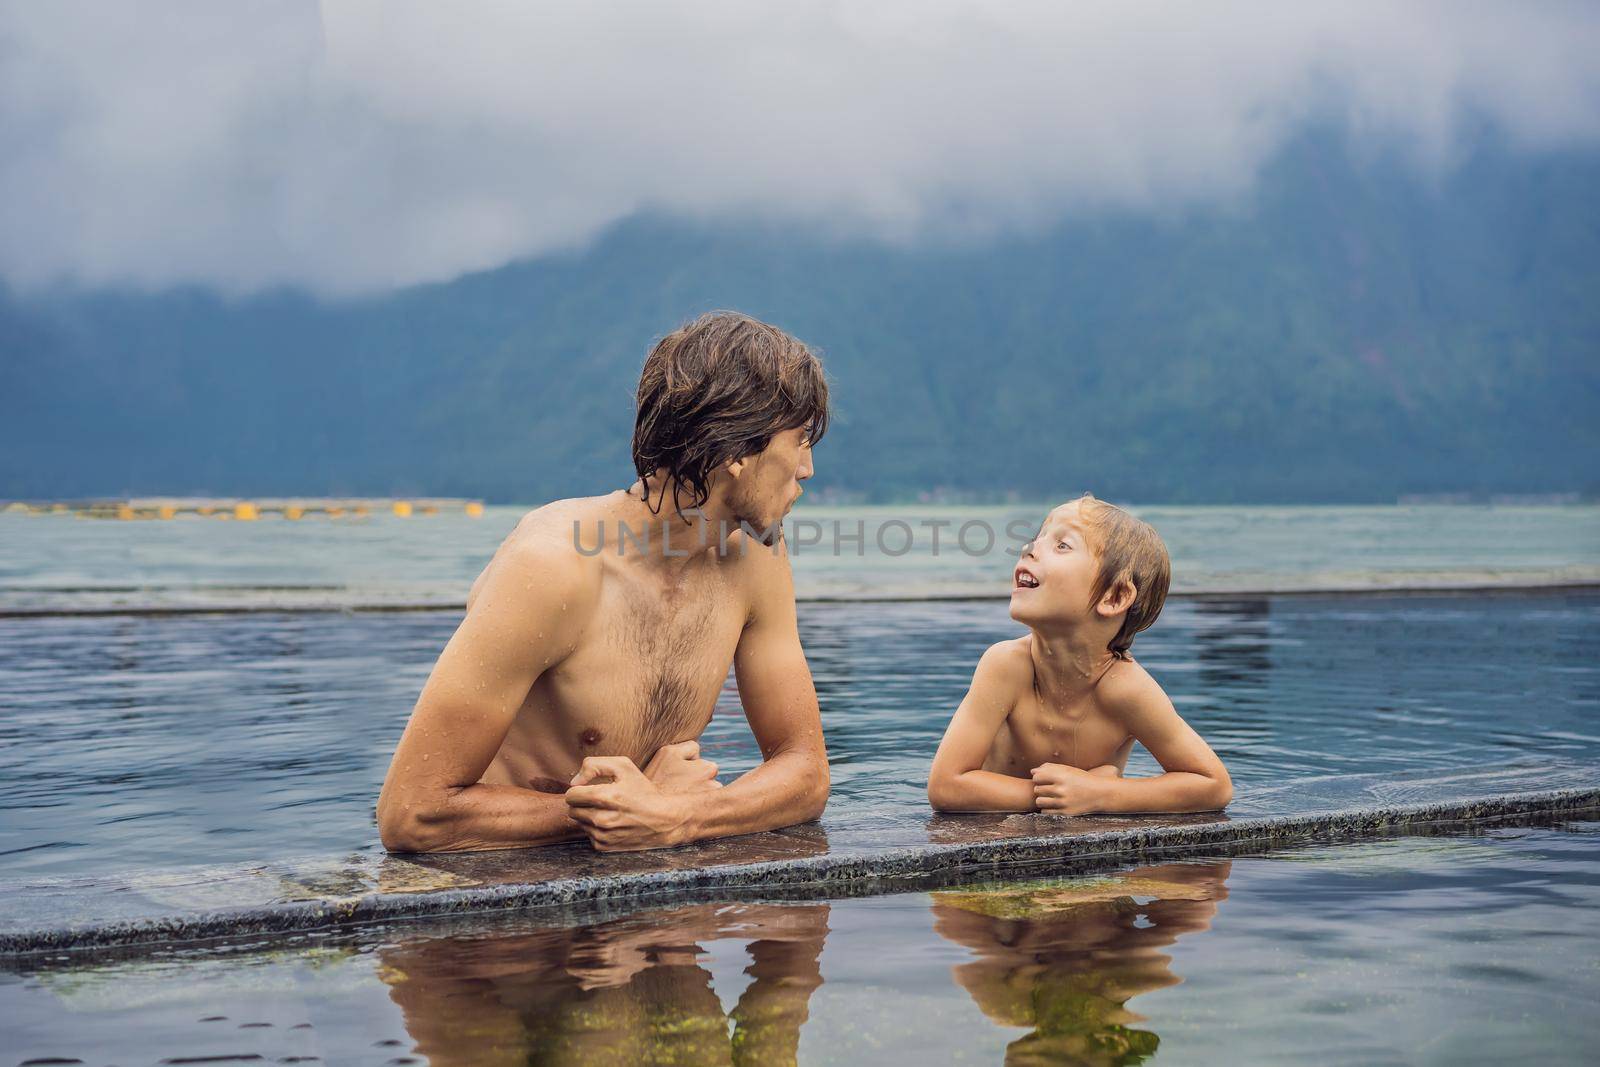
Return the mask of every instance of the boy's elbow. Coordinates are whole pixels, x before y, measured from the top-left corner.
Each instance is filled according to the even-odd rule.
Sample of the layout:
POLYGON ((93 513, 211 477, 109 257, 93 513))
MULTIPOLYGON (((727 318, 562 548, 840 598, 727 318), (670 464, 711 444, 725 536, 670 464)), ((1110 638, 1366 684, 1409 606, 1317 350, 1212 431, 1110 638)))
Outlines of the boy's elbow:
POLYGON ((1215 783, 1211 796, 1211 807, 1219 810, 1226 807, 1233 800, 1233 786, 1230 779, 1225 775, 1215 783))

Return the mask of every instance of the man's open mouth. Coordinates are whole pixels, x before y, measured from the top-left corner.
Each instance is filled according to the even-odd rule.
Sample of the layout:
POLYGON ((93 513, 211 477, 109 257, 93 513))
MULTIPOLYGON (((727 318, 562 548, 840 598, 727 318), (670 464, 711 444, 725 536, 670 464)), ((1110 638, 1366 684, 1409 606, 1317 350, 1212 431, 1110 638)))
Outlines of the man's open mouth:
POLYGON ((1014 587, 1019 588, 1037 588, 1039 584, 1038 579, 1027 570, 1019 568, 1015 573, 1014 578, 1014 587))

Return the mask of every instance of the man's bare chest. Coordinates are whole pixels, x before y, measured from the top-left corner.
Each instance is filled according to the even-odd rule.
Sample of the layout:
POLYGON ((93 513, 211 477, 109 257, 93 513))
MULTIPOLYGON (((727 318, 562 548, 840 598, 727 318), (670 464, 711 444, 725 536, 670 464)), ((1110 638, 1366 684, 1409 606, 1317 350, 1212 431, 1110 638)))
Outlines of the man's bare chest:
POLYGON ((579 760, 588 755, 627 755, 642 766, 662 745, 698 737, 708 722, 717 697, 730 668, 744 621, 743 611, 731 598, 705 593, 664 602, 647 598, 608 597, 571 652, 539 680, 530 696, 549 730, 560 732, 556 747, 569 750, 579 760))

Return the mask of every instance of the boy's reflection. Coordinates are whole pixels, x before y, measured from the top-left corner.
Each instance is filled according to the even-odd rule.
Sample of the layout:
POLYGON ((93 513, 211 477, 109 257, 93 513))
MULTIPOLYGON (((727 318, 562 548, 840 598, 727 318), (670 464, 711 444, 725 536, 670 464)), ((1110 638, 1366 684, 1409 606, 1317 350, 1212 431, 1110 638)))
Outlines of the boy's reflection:
POLYGON ((380 949, 380 971, 419 1051, 436 1066, 508 1064, 793 1063, 811 992, 821 984, 819 959, 828 929, 828 905, 742 905, 718 904, 642 913, 594 927, 544 930, 515 936, 421 940, 380 949), (750 983, 730 1015, 725 1013, 700 960, 702 943, 722 938, 748 941, 750 983))
POLYGON ((1128 1026, 1143 1019, 1123 1006, 1132 996, 1181 982, 1169 969, 1170 957, 1159 951, 1185 933, 1207 929, 1226 891, 1230 862, 1152 866, 1100 879, 1032 883, 1009 889, 934 893, 935 928, 941 935, 974 951, 975 961, 954 968, 954 977, 989 1018, 1002 1025, 1034 1028, 1008 1047, 1006 1064, 1136 1064, 1155 1052, 1160 1040, 1157 1034, 1128 1026))

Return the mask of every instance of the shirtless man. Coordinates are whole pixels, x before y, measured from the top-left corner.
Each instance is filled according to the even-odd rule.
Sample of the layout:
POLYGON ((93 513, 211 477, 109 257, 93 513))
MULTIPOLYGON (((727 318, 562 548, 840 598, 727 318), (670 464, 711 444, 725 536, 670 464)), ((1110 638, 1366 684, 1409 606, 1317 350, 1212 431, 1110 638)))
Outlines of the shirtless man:
POLYGON ((414 852, 526 847, 585 837, 599 850, 640 850, 814 820, 825 805, 830 782, 817 700, 798 636, 792 582, 780 524, 813 472, 811 450, 827 426, 827 388, 819 362, 804 345, 773 327, 737 314, 721 313, 704 317, 659 341, 646 361, 639 386, 632 456, 641 479, 626 491, 547 504, 524 517, 473 585, 465 617, 429 676, 392 760, 376 809, 380 836, 389 851, 414 852), (742 703, 764 762, 723 788, 697 747, 731 663, 742 703))

